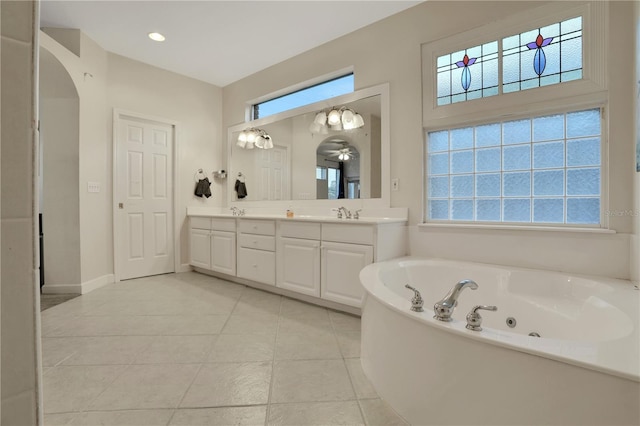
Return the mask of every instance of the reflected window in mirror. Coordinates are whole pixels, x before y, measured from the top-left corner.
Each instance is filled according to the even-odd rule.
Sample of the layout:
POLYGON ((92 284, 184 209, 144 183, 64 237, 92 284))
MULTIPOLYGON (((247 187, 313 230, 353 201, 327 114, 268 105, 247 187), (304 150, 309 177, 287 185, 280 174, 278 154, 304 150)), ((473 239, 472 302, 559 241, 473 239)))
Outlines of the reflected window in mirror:
POLYGON ((252 105, 251 115, 253 120, 265 117, 324 100, 337 96, 353 92, 354 90, 354 75, 351 73, 346 75, 316 84, 312 86, 299 90, 284 95, 270 100, 252 105))

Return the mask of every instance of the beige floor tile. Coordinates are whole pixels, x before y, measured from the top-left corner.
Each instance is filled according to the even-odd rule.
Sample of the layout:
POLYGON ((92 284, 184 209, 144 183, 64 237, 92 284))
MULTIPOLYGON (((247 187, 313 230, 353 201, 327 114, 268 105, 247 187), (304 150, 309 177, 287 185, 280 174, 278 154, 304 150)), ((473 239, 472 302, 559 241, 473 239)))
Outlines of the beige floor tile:
POLYGON ((43 377, 44 407, 45 413, 56 413, 75 412, 83 410, 115 380, 124 372, 126 366, 58 366, 49 371, 43 377))
POLYGON ((65 426, 70 424, 74 419, 80 415, 80 413, 61 413, 57 414, 45 414, 43 418, 43 422, 44 426, 65 426))
POLYGON ((180 405, 181 408, 205 407, 212 407, 267 404, 268 400, 269 388, 272 367, 270 362, 262 362, 258 363, 222 363, 204 364, 180 405))
POLYGON ((197 335, 218 334, 220 333, 229 317, 227 314, 221 315, 173 316, 167 316, 151 317, 156 323, 160 330, 159 334, 164 335, 197 335))
MULTIPOLYGON (((104 337, 87 337, 71 338, 70 347, 74 349, 74 353, 59 364, 63 365, 120 365, 129 364, 133 362, 137 354, 145 348, 151 343, 153 338, 149 336, 108 336, 104 337)), ((67 340, 69 338, 59 338, 67 340)))
POLYGON ((342 358, 334 333, 327 331, 308 331, 303 333, 297 332, 285 332, 281 329, 278 334, 276 341, 275 352, 275 359, 280 360, 309 359, 338 359, 342 358))
POLYGON ((135 360, 135 364, 169 364, 174 363, 178 364, 187 363, 201 363, 205 361, 218 335, 202 335, 200 336, 160 336, 153 338, 153 341, 143 351, 139 353, 135 360))
POLYGON ((275 362, 274 369, 271 403, 287 402, 308 402, 331 401, 342 401, 355 399, 355 397, 344 362, 340 360, 323 360, 281 361, 275 362))
POLYGON ((239 300, 233 312, 235 314, 249 315, 253 313, 259 313, 268 314, 279 315, 281 308, 280 299, 268 299, 267 301, 251 300, 247 301, 243 300, 239 300))
POLYGON ((66 337, 52 338, 42 337, 42 363, 43 367, 53 367, 66 359, 76 353, 78 344, 78 341, 83 338, 71 337, 66 337))
POLYGON ((90 406, 90 410, 116 410, 162 408, 175 408, 194 378, 200 366, 195 364, 163 364, 161 365, 132 365, 127 368, 120 377, 113 382, 90 406))
POLYGON ((75 336, 123 336, 146 335, 154 335, 159 334, 159 326, 149 317, 145 317, 129 316, 125 317, 119 316, 87 316, 80 317, 75 321, 66 323, 64 327, 57 328, 48 333, 48 337, 75 336))
POLYGON ((362 409, 365 419, 366 424, 372 426, 402 426, 409 425, 403 419, 394 412, 392 408, 388 406, 385 402, 379 399, 367 399, 365 400, 360 400, 359 403, 362 409))
POLYGON ((288 298, 283 298, 281 311, 281 315, 286 318, 298 318, 310 321, 328 321, 329 318, 327 309, 322 307, 303 302, 288 298))
POLYGON ((259 406, 239 407, 209 408, 191 409, 177 409, 171 421, 170 425, 175 426, 227 426, 231 425, 244 426, 251 426, 264 425, 267 411, 266 405, 259 406))
POLYGON ((312 333, 324 331, 333 333, 333 329, 330 321, 326 319, 309 320, 299 317, 293 318, 289 318, 282 316, 279 325, 279 332, 288 333, 312 333))
POLYGON ((361 334, 360 330, 336 330, 335 332, 339 347, 343 357, 346 358, 359 358, 361 353, 361 334))
POLYGON ((224 334, 236 334, 259 333, 275 333, 277 329, 279 317, 274 314, 262 313, 240 314, 233 313, 229 318, 222 332, 224 334))
POLYGON ((268 425, 289 425, 293 426, 312 425, 320 425, 324 426, 335 425, 364 425, 358 404, 354 401, 347 401, 343 402, 326 402, 304 403, 274 404, 270 405, 270 411, 268 425))
POLYGON ((375 389, 366 376, 361 366, 361 362, 359 358, 355 358, 351 359, 345 359, 345 363, 347 367, 355 392, 358 399, 375 398, 379 398, 375 390, 375 389))
POLYGON ((242 293, 240 299, 241 301, 250 302, 252 301, 262 303, 275 303, 282 300, 282 296, 256 289, 248 287, 246 287, 242 293))
POLYGON ((70 424, 74 426, 87 426, 91 425, 112 426, 162 426, 167 425, 174 411, 173 409, 166 409, 164 410, 141 410, 119 411, 95 411, 85 412, 77 416, 70 424))
POLYGON ((340 313, 335 311, 329 311, 329 315, 332 323, 335 330, 361 330, 361 322, 360 317, 344 313, 340 313))
POLYGON ((218 337, 208 357, 208 362, 248 362, 269 361, 273 360, 275 340, 274 335, 270 334, 221 334, 218 337))

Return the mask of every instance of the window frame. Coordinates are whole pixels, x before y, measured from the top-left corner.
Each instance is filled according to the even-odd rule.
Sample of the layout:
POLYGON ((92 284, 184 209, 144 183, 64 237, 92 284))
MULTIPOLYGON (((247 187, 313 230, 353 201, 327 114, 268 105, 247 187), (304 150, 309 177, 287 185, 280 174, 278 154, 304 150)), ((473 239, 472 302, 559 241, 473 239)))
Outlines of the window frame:
POLYGON ((260 119, 302 107, 336 97, 346 95, 352 93, 356 90, 355 85, 355 74, 352 68, 338 71, 294 85, 270 94, 248 102, 247 112, 245 121, 251 121, 260 119), (307 90, 348 76, 352 76, 354 81, 353 91, 334 95, 323 99, 319 99, 309 103, 284 110, 264 116, 255 117, 256 107, 262 104, 307 90))
POLYGON ((422 45, 423 113, 423 127, 422 226, 435 226, 505 229, 526 229, 572 231, 609 232, 609 218, 604 214, 609 205, 608 184, 609 180, 608 151, 608 107, 606 47, 608 42, 606 27, 608 20, 608 4, 604 2, 593 2, 577 5, 562 2, 549 4, 461 33, 422 45), (438 131, 582 110, 591 108, 601 108, 600 224, 579 224, 520 222, 438 220, 429 219, 428 205, 428 133, 438 131), (508 93, 502 93, 502 39, 521 32, 569 19, 578 16, 582 16, 583 47, 583 79, 508 93), (499 54, 498 83, 500 87, 498 95, 437 106, 437 58, 445 54, 496 40, 499 44, 499 54))

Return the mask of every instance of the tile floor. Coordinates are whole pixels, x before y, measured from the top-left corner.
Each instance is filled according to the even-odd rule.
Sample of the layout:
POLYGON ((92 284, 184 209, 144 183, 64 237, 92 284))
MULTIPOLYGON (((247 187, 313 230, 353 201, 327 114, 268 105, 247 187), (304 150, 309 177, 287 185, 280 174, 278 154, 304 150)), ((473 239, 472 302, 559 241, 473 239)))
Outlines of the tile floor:
POLYGON ((138 279, 112 284, 42 312, 45 425, 335 425, 388 425, 405 424, 376 394, 360 368, 360 319, 354 317, 197 273, 183 273, 138 279))

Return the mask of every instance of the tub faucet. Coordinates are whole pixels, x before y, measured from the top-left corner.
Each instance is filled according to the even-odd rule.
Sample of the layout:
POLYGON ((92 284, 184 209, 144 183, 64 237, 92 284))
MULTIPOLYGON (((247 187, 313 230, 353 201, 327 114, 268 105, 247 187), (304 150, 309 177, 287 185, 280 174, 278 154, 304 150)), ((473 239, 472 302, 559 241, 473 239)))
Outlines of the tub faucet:
POLYGON ((452 287, 452 288, 443 299, 434 304, 434 311, 435 313, 434 318, 438 320, 447 322, 452 320, 451 316, 452 316, 454 309, 457 305, 458 298, 462 290, 468 287, 475 291, 478 287, 476 282, 468 279, 460 281, 452 287))
POLYGON ((410 309, 415 312, 423 312, 423 306, 424 302, 422 297, 419 291, 413 287, 406 283, 405 288, 412 290, 414 292, 414 296, 411 300, 412 305, 410 309))

